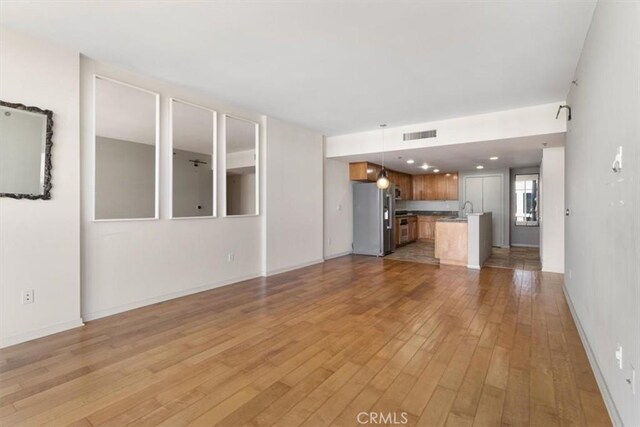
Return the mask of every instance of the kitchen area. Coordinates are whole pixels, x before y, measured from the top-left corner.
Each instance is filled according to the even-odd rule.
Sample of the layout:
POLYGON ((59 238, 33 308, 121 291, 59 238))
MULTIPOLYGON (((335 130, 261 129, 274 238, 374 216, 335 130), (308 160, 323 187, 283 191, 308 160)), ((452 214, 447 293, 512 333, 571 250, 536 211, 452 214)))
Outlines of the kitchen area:
POLYGON ((349 166, 349 173, 354 189, 354 254, 384 256, 389 259, 430 264, 447 264, 479 269, 491 253, 492 239, 492 221, 490 212, 474 213, 472 203, 462 204, 459 200, 460 188, 458 171, 442 172, 436 169, 413 175, 385 168, 390 184, 388 189, 378 189, 375 183, 382 169, 380 165, 370 162, 351 162, 349 166), (380 225, 381 231, 376 233, 380 225))

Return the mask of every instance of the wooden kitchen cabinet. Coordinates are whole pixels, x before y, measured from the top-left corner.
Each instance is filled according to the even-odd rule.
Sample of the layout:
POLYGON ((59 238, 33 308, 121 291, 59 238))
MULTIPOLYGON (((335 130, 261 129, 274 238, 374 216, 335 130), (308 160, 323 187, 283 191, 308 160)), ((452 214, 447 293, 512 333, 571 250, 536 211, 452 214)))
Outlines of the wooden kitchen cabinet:
POLYGON ((409 217, 409 241, 411 242, 415 242, 418 238, 418 226, 417 217, 413 216, 414 217, 409 217))
MULTIPOLYGON (((397 200, 420 200, 424 201, 439 200, 458 200, 458 173, 447 173, 419 175, 411 175, 387 169, 389 179, 400 191, 400 196, 397 200)), ((349 175, 351 181, 372 182, 376 181, 382 168, 380 165, 369 162, 354 162, 349 164, 349 175)))
POLYGON ((418 238, 422 240, 433 240, 435 235, 435 231, 434 226, 435 222, 432 216, 419 216, 417 222, 418 238))
POLYGON ((374 182, 376 181, 382 167, 374 163, 366 162, 355 162, 349 164, 349 178, 351 181, 374 182))
POLYGON ((445 180, 445 200, 458 200, 458 173, 453 173, 449 174, 444 174, 445 180))
POLYGON ((425 180, 426 184, 425 192, 426 200, 441 200, 440 175, 427 175, 425 180))
POLYGON ((399 187, 400 174, 394 171, 388 170, 387 169, 387 174, 390 182, 398 187, 399 187))
POLYGON ((433 215, 429 216, 417 216, 417 227, 418 239, 425 240, 434 240, 435 238, 436 221, 439 219, 446 218, 446 216, 438 215, 433 215))
POLYGON ((390 182, 394 184, 399 191, 400 189, 400 195, 398 200, 412 200, 411 181, 411 176, 407 174, 390 170, 387 170, 390 182))
MULTIPOLYGON (((349 177, 351 181, 370 182, 375 182, 382 168, 380 165, 369 162, 354 162, 349 164, 349 177)), ((411 175, 387 169, 388 178, 400 191, 400 195, 399 200, 412 200, 412 179, 411 175)))
POLYGON ((400 190, 400 196, 399 200, 412 200, 412 176, 404 173, 400 173, 394 172, 396 181, 392 181, 400 190))
POLYGON ((426 181, 427 175, 413 175, 412 178, 412 200, 426 200, 426 191, 427 183, 426 181))
POLYGON ((412 179, 413 195, 413 200, 458 200, 458 177, 457 173, 450 173, 448 174, 413 175, 412 179))

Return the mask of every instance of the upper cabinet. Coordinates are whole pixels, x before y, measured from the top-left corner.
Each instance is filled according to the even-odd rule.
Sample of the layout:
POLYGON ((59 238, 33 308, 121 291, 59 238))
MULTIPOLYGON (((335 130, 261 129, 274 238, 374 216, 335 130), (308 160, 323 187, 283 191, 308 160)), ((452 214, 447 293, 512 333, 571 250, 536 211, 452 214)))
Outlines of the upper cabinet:
POLYGON ((458 200, 459 196, 458 190, 459 188, 458 177, 457 173, 444 174, 445 188, 445 196, 446 196, 445 200, 458 200))
POLYGON ((412 180, 411 175, 407 174, 388 170, 388 174, 389 180, 396 185, 396 190, 399 190, 398 200, 412 200, 413 196, 412 185, 412 180))
MULTIPOLYGON (((350 164, 349 173, 351 181, 374 182, 376 181, 382 168, 381 166, 370 162, 354 162, 350 164)), ((400 192, 398 200, 412 200, 412 179, 411 175, 394 171, 387 169, 388 177, 391 183, 393 183, 400 192)))
POLYGON ((367 182, 365 181, 375 182, 381 169, 381 166, 368 162, 356 162, 350 164, 349 172, 351 181, 360 181, 367 182))
POLYGON ((444 173, 438 174, 418 175, 412 176, 413 195, 412 200, 458 200, 458 173, 444 173))
MULTIPOLYGON (((400 192, 398 200, 458 200, 458 173, 447 173, 420 175, 411 175, 387 169, 389 179, 396 187, 400 192)), ((349 172, 351 181, 375 182, 381 170, 381 166, 370 162, 355 162, 350 164, 349 172)))

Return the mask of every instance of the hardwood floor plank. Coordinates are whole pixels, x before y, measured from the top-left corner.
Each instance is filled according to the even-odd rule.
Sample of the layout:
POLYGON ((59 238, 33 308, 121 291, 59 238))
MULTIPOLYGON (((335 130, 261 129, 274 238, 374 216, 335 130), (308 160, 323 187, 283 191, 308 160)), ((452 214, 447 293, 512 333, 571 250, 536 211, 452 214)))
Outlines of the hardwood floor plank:
POLYGON ((161 425, 280 426, 356 425, 358 413, 407 415, 409 425, 488 426, 610 425, 610 421, 561 288, 563 276, 544 272, 487 268, 477 271, 371 257, 347 256, 283 274, 251 280, 88 322, 85 327, 0 350, 0 425, 152 426, 161 425))
POLYGON ((470 363, 462 383, 459 389, 452 407, 452 412, 459 415, 464 415, 469 418, 473 418, 476 412, 483 388, 492 353, 491 349, 482 347, 478 347, 475 352, 470 363))
POLYGON ((515 368, 510 368, 506 392, 506 397, 503 409, 502 418, 502 423, 511 426, 528 426, 530 422, 530 378, 529 371, 515 368))
POLYGON ((435 390, 424 411, 418 420, 417 426, 433 427, 437 427, 445 425, 450 408, 456 396, 456 392, 439 385, 435 390))
POLYGON ((295 406, 279 420, 273 426, 285 427, 293 425, 300 425, 321 406, 325 401, 345 384, 361 367, 357 365, 348 362, 343 366, 320 385, 302 401, 295 406))
POLYGON ((509 351, 503 347, 499 346, 494 346, 488 371, 485 381, 486 384, 493 386, 497 388, 506 389, 508 380, 509 370, 509 351))
POLYGON ((474 427, 496 427, 501 425, 501 418, 505 394, 504 390, 488 385, 484 385, 473 424, 474 427))

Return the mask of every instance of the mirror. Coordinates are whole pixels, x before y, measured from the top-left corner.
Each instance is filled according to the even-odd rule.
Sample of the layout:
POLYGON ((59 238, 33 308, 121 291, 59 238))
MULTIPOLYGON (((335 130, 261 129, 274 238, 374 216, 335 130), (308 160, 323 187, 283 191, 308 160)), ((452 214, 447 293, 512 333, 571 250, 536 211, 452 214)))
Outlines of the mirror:
POLYGON ((95 166, 94 205, 94 220, 153 219, 158 218, 158 111, 159 98, 158 94, 99 76, 95 76, 95 129, 94 162, 95 166))
POLYGON ((226 216, 258 215, 258 196, 259 192, 258 177, 259 153, 259 124, 248 120, 225 115, 224 119, 225 141, 226 202, 226 216))
POLYGON ((515 191, 516 205, 515 216, 516 226, 538 226, 538 186, 539 174, 527 174, 525 175, 515 175, 515 191))
POLYGON ((0 101, 0 197, 8 197, 16 199, 51 199, 51 152, 53 128, 53 115, 52 111, 24 105, 0 101))
POLYGON ((172 190, 172 218, 214 217, 216 213, 215 207, 216 147, 216 112, 211 110, 178 100, 172 98, 171 103, 172 190))

